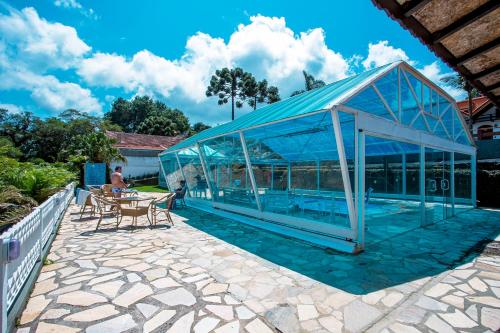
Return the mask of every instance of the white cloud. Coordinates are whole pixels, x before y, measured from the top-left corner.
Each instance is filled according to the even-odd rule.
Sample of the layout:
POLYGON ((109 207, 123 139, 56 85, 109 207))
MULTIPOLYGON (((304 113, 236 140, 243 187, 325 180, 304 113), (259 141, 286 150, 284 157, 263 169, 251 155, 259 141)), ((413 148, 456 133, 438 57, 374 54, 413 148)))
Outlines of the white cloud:
POLYGON ((76 108, 84 112, 95 113, 102 113, 102 108, 97 99, 91 95, 91 91, 71 82, 62 82, 53 75, 47 73, 52 69, 70 69, 80 62, 84 55, 92 49, 79 38, 74 28, 57 23, 52 23, 40 17, 34 8, 26 8, 20 11, 10 8, 8 14, 0 14, 0 63, 0 90, 25 90, 30 92, 33 100, 40 106, 54 112, 60 112, 67 108, 76 108))
POLYGON ((78 2, 75 0, 55 0, 54 3, 54 5, 58 7, 71 8, 75 8, 79 9, 82 8, 82 5, 78 2))
POLYGON ((368 49, 368 55, 362 63, 365 69, 369 69, 377 67, 393 62, 401 60, 405 61, 411 64, 414 64, 407 55, 403 49, 394 47, 389 45, 389 41, 385 40, 373 44, 369 42, 368 49))
POLYGON ((98 114, 102 112, 102 108, 98 100, 92 96, 90 89, 81 88, 78 84, 67 82, 61 82, 55 76, 49 75, 40 75, 27 71, 9 71, 4 73, 5 80, 0 80, 0 90, 10 90, 14 89, 27 90, 31 92, 31 96, 38 105, 58 113, 70 108, 74 108, 87 113, 98 114))
POLYGON ((464 95, 464 91, 450 86, 441 81, 442 78, 453 74, 450 72, 443 72, 437 61, 422 67, 417 61, 411 59, 403 49, 394 47, 386 40, 375 43, 369 43, 367 57, 362 62, 365 69, 369 69, 384 65, 395 61, 402 60, 417 68, 421 73, 437 85, 443 89, 455 99, 462 99, 464 95))
POLYGON ((0 35, 6 48, 5 51, 11 60, 36 69, 57 68, 67 69, 77 63, 91 48, 83 41, 78 36, 76 30, 72 27, 57 23, 52 23, 40 17, 34 8, 25 8, 20 11, 11 9, 8 14, 4 14, 0 13, 0 35))
POLYGON ((55 0, 53 4, 57 7, 59 7, 71 9, 77 9, 81 12, 80 13, 90 18, 94 19, 98 19, 98 16, 97 16, 92 8, 84 8, 78 1, 74 0, 55 0))
POLYGON ((227 119, 214 100, 207 101, 205 91, 211 76, 217 68, 239 66, 252 73, 259 79, 267 78, 270 83, 279 87, 283 97, 287 97, 291 92, 303 86, 302 70, 306 70, 320 79, 331 82, 349 75, 349 62, 339 53, 331 49, 325 44, 325 32, 319 28, 296 34, 287 26, 284 18, 258 16, 250 17, 250 24, 240 24, 235 32, 230 37, 227 43, 221 38, 216 38, 204 33, 199 32, 188 39, 185 52, 179 59, 170 60, 154 54, 147 50, 140 51, 130 59, 117 54, 97 53, 81 62, 78 73, 88 84, 96 86, 122 88, 129 92, 140 94, 146 93, 155 96, 191 104, 188 110, 198 110, 206 119, 208 110, 214 119, 227 119))
POLYGON ((5 109, 9 111, 11 113, 20 113, 24 111, 24 109, 22 106, 13 104, 5 103, 0 103, 0 109, 5 109))

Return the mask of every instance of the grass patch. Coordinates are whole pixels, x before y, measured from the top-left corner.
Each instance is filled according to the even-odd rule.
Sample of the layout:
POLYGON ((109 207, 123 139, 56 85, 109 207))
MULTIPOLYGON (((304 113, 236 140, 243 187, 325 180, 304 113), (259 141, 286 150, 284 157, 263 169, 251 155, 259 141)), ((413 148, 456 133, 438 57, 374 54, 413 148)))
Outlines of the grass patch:
POLYGON ((141 192, 150 192, 163 193, 167 193, 168 191, 169 190, 159 187, 161 186, 155 185, 148 185, 144 186, 139 186, 130 188, 141 192))
POLYGON ((44 266, 53 264, 55 261, 47 258, 43 261, 43 264, 44 266))

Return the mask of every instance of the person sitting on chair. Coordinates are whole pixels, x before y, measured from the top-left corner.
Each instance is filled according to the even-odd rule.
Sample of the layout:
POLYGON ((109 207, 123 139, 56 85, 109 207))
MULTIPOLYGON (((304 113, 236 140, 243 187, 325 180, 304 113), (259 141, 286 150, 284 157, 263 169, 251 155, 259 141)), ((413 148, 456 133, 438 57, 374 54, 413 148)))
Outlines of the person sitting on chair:
POLYGON ((175 189, 174 193, 175 193, 173 198, 171 202, 171 206, 170 209, 174 209, 176 205, 176 201, 179 200, 183 200, 186 192, 187 190, 186 181, 184 180, 182 180, 179 182, 180 186, 179 188, 175 189))
POLYGON ((122 190, 128 188, 129 185, 126 184, 122 175, 122 167, 120 166, 116 166, 113 173, 111 174, 112 192, 114 195, 114 197, 121 197, 121 194, 122 190))

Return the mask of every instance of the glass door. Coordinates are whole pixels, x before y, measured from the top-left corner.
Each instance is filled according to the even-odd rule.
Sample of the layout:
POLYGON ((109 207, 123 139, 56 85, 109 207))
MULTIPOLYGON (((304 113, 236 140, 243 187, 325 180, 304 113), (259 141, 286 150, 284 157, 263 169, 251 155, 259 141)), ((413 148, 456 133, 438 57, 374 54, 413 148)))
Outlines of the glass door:
POLYGON ((425 148, 425 220, 426 224, 434 223, 452 216, 451 193, 451 153, 429 148, 425 148))

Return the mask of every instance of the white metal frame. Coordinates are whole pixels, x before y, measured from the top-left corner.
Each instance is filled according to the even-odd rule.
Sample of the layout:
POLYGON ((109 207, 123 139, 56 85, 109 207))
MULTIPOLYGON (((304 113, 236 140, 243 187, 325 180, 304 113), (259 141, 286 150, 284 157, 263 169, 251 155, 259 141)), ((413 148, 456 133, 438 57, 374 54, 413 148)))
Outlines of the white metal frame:
POLYGON ((357 226, 356 222, 353 197, 347 162, 346 155, 339 117, 337 109, 333 108, 331 112, 332 121, 333 125, 335 138, 338 154, 341 170, 344 188, 345 196, 347 204, 349 216, 350 224, 356 238, 357 232, 357 226))
MULTIPOLYGON (((351 239, 356 243, 359 251, 365 247, 365 158, 366 148, 365 139, 367 135, 418 145, 420 149, 420 185, 421 223, 425 226, 425 147, 437 149, 447 152, 467 154, 471 156, 472 191, 471 195, 474 206, 476 201, 475 182, 476 167, 475 162, 476 150, 474 146, 465 145, 455 142, 454 127, 455 118, 462 122, 462 128, 466 128, 453 99, 446 93, 404 62, 389 66, 377 75, 345 93, 328 104, 326 108, 316 111, 228 132, 210 137, 203 138, 196 142, 202 166, 212 194, 212 206, 218 208, 255 217, 301 229, 324 233, 333 236, 351 239), (262 211, 258 188, 253 171, 244 133, 250 130, 300 118, 312 116, 324 112, 330 112, 334 131, 349 217, 350 229, 324 224, 312 224, 309 220, 262 211), (200 148, 203 142, 224 136, 235 136, 239 136, 242 147, 248 174, 254 193, 258 210, 214 201, 213 192, 204 155, 200 148), (394 120, 388 119, 352 108, 345 105, 350 99, 370 85, 374 90, 394 120), (338 112, 346 112, 354 115, 355 125, 355 180, 350 180, 342 132, 338 112), (431 130, 422 102, 418 97, 408 77, 410 74, 422 82, 422 90, 428 87, 430 95, 430 107, 439 109, 438 101, 433 105, 433 95, 442 97, 451 104, 443 113, 433 109, 430 116, 436 119, 436 125, 431 130), (374 83, 397 68, 398 84, 398 111, 392 109, 374 83), (409 126, 401 123, 402 115, 401 80, 405 80, 417 105, 419 110, 409 126), (448 129, 443 123, 443 116, 452 111, 449 109, 455 109, 452 119, 452 135, 448 134, 448 129), (427 131, 416 129, 410 126, 422 115, 427 131), (438 126, 442 126, 450 139, 445 139, 433 134, 438 126), (351 181, 354 181, 354 192, 351 187, 351 181)), ((406 196, 406 155, 403 153, 403 192, 406 196)), ((175 153, 183 177, 185 177, 177 152, 187 147, 163 152, 159 156, 170 153, 175 153)), ((289 166, 288 171, 288 190, 291 186, 291 171, 289 166)), ((454 182, 452 178, 451 183, 452 197, 454 193, 454 182)), ((470 133, 466 132, 471 143, 470 133)), ((454 206, 454 199, 452 199, 452 210, 454 206)), ((162 168, 166 180, 166 172, 162 168)))

